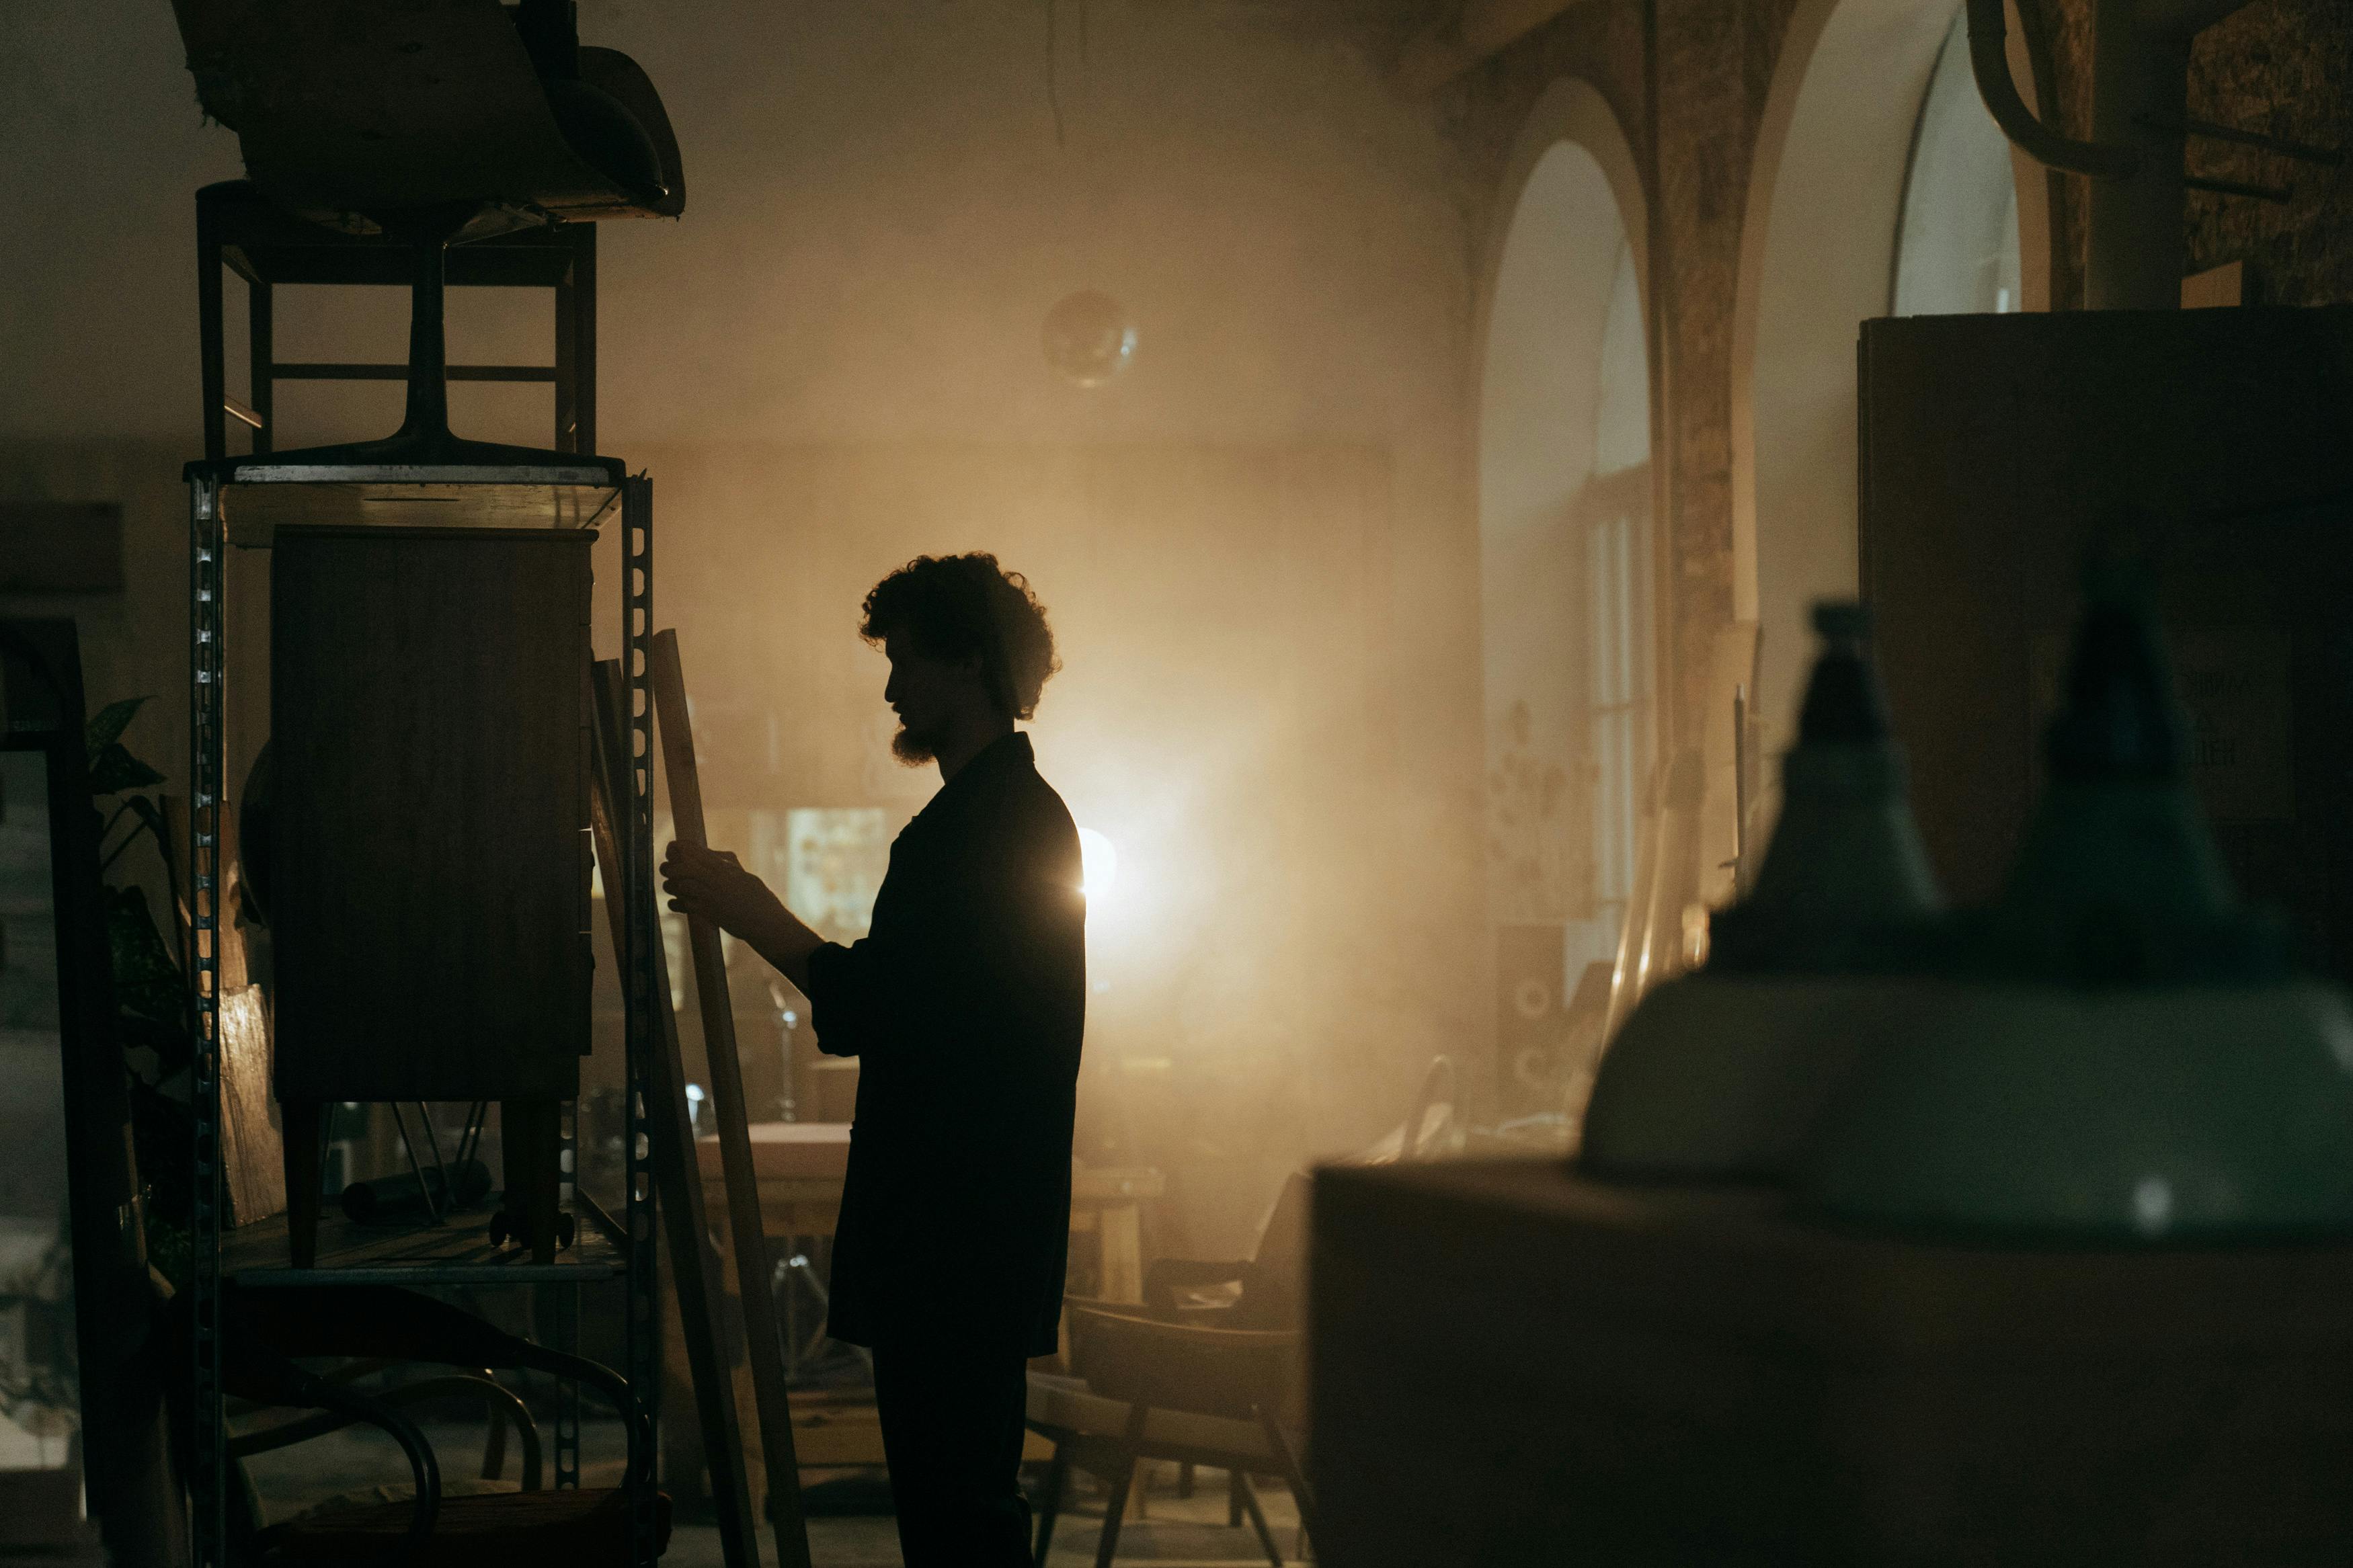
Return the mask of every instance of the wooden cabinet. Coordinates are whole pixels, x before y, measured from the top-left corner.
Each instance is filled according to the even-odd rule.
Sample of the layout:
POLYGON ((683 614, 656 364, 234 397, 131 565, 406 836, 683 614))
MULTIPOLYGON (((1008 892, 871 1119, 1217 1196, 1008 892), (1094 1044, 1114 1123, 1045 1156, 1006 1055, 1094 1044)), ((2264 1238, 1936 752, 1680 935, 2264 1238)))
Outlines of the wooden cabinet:
POLYGON ((2010 866, 2039 783, 2042 729, 2056 708, 2084 552, 2103 539, 2149 552, 2179 694, 2189 721, 2189 772, 2241 894, 2287 915, 2305 961, 2343 983, 2353 977, 2353 816, 2342 810, 2343 781, 2353 773, 2353 649, 2343 628, 2353 565, 2353 306, 1904 318, 1863 322, 1860 348, 1860 586, 1874 612, 1874 645, 1897 734, 1910 751, 1914 810, 1942 882, 1957 900, 1989 898, 2010 866))
POLYGON ((586 790, 590 543, 586 531, 285 526, 277 531, 271 562, 271 707, 275 789, 269 910, 276 944, 275 1086, 285 1116, 290 1200, 298 1263, 304 1246, 301 1196, 317 1205, 315 1116, 332 1100, 500 1100, 511 1197, 521 1185, 553 1223, 557 1107, 577 1093, 580 1057, 589 1045, 590 966, 586 790))
POLYGON ((1365 1568, 1508 1568, 1512 1565, 1953 1564, 2204 1568, 2220 1563, 2335 1565, 2353 1560, 2353 1246, 2076 1252, 1917 1244, 1805 1225, 1763 1191, 1620 1187, 1582 1180, 1550 1161, 1325 1170, 1314 1188, 1313 1441, 1324 1559, 1365 1568))

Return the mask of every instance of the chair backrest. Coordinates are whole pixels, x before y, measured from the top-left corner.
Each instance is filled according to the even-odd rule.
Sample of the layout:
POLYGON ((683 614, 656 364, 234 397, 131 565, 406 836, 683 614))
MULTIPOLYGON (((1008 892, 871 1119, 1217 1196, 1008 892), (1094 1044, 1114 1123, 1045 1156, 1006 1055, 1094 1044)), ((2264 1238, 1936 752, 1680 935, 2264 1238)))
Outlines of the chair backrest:
POLYGON ((1310 1180, 1304 1172, 1291 1173, 1261 1229, 1260 1242, 1237 1309, 1237 1325, 1263 1331, 1296 1328, 1303 1320, 1310 1180))
POLYGON ((1399 1162, 1409 1162, 1439 1152, 1453 1121, 1457 1097, 1457 1069, 1452 1058, 1439 1054, 1430 1063, 1403 1126, 1398 1156, 1399 1162))
POLYGON ((1075 1306, 1070 1313, 1073 1369, 1096 1394, 1129 1404, 1253 1421, 1261 1409, 1286 1415, 1297 1406, 1301 1336, 1295 1331, 1206 1328, 1075 1306))

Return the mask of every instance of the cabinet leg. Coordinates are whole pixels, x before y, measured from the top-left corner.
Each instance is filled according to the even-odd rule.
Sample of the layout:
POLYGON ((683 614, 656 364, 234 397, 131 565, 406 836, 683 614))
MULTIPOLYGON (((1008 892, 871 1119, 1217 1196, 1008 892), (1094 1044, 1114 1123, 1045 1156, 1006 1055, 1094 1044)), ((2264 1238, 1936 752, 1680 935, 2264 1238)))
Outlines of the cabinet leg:
POLYGON ((560 1174, 557 1164, 560 1144, 561 1102, 550 1100, 507 1100, 501 1103, 504 1205, 509 1222, 532 1248, 534 1264, 553 1263, 557 1250, 560 1174))
POLYGON ((288 1206, 288 1230, 290 1263, 298 1268, 315 1266, 323 1181, 323 1153, 327 1105, 319 1101, 281 1101, 282 1165, 288 1206))

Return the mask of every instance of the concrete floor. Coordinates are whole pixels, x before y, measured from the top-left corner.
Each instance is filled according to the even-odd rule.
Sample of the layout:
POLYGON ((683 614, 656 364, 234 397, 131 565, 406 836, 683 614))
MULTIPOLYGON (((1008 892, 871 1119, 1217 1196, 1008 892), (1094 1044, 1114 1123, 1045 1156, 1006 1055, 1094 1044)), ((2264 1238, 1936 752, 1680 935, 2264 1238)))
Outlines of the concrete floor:
MULTIPOLYGON (((1268 1563, 1250 1527, 1228 1528, 1222 1477, 1209 1476, 1190 1500, 1175 1496, 1173 1468, 1156 1481, 1145 1504, 1147 1518, 1129 1520, 1120 1533, 1117 1561, 1171 1568, 1250 1568, 1268 1563)), ((816 1518, 808 1521, 811 1553, 816 1568, 902 1568, 893 1520, 883 1517, 816 1518)), ((1102 1525, 1103 1500, 1101 1496, 1082 1497, 1061 1513, 1050 1562, 1056 1568, 1082 1568, 1092 1563, 1102 1525)), ((723 1560, 715 1529, 688 1525, 675 1531, 665 1568, 718 1568, 723 1560)), ((1276 1485, 1261 1487, 1261 1500, 1286 1562, 1298 1561, 1297 1513, 1288 1494, 1276 1485)), ((773 1563, 774 1539, 763 1535, 763 1563, 773 1563)))
MULTIPOLYGON (((1223 1474, 1204 1471, 1193 1498, 1177 1498, 1174 1466, 1152 1466, 1143 1518, 1131 1517, 1120 1534, 1117 1562, 1158 1564, 1163 1568, 1245 1568, 1267 1563, 1250 1527, 1229 1528, 1223 1474)), ((287 1517, 318 1502, 365 1488, 404 1483, 407 1468, 389 1441, 368 1430, 348 1429, 247 1461, 268 1520, 287 1517)), ((887 1514, 811 1518, 809 1536, 816 1568, 901 1568, 894 1522, 887 1514)), ((1060 1568, 1079 1568, 1092 1563, 1106 1500, 1103 1490, 1074 1475, 1073 1490, 1058 1522, 1050 1563, 1060 1568)), ((623 1453, 617 1422, 590 1420, 583 1430, 583 1479, 592 1486, 617 1482, 623 1453)), ((480 1453, 481 1427, 475 1423, 429 1423, 426 1429, 449 1479, 473 1473, 468 1458, 480 1453)), ((663 1562, 671 1568, 721 1568, 723 1560, 715 1526, 681 1522, 663 1562)), ((1293 1500, 1279 1484, 1261 1484, 1261 1501, 1286 1561, 1296 1561, 1300 1538, 1293 1500)), ((774 1564, 774 1537, 762 1531, 763 1563, 774 1564)))

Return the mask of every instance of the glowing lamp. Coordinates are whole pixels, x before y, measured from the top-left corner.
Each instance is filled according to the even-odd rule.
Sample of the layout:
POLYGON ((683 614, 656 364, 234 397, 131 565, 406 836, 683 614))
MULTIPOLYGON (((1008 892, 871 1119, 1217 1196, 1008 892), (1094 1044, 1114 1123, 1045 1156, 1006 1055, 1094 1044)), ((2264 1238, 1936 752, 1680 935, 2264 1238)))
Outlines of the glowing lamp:
POLYGON ((1111 891, 1111 884, 1120 879, 1120 847, 1093 827, 1080 827, 1078 835, 1078 882, 1081 891, 1087 893, 1087 902, 1095 902, 1111 891))
POLYGON ((1091 905, 1108 894, 1116 881, 1119 868, 1119 856, 1115 846, 1109 837, 1096 829, 1082 826, 1078 829, 1082 854, 1082 889, 1091 905))

